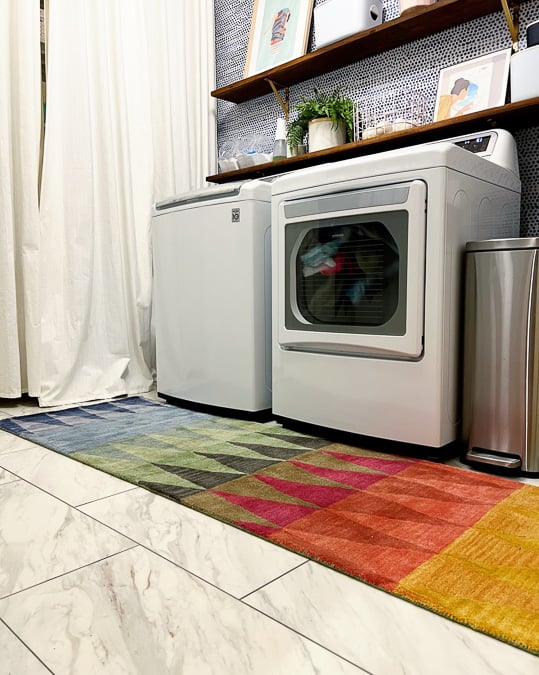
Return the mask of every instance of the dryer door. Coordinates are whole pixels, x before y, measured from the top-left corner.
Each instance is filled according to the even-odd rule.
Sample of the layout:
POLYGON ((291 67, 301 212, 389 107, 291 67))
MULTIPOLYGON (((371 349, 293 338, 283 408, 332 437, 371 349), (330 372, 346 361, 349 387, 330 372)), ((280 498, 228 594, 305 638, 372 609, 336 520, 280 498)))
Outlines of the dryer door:
POLYGON ((276 267, 284 277, 284 284, 278 283, 278 292, 285 294, 278 302, 279 327, 278 336, 281 349, 370 356, 383 358, 419 359, 423 349, 423 328, 426 211, 427 187, 422 180, 374 188, 337 193, 282 202, 280 206, 277 256, 283 256, 283 264, 276 267))

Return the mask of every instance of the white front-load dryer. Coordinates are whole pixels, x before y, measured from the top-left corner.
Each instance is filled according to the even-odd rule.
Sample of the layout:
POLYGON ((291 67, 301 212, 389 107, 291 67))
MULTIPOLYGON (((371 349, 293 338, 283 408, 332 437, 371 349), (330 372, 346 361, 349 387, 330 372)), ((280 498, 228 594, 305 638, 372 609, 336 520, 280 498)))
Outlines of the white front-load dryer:
POLYGON ((520 185, 514 140, 506 131, 498 130, 442 142, 417 146, 305 169, 276 179, 272 186, 273 292, 273 411, 276 416, 368 436, 437 448, 448 445, 458 438, 460 376, 461 308, 463 255, 466 241, 519 235, 520 185))
POLYGON ((271 242, 270 215, 271 185, 269 180, 253 180, 213 187, 177 196, 154 205, 152 225, 154 275, 154 325, 155 329, 157 392, 171 403, 191 403, 237 411, 254 412, 271 409, 271 242))

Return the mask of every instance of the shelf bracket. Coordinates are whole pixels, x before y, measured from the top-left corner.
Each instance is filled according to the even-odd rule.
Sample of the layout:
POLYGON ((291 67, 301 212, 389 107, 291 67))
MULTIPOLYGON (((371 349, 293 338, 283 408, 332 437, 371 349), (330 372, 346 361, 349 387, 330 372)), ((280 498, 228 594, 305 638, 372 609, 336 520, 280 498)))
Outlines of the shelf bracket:
POLYGON ((501 0, 502 5, 505 17, 509 30, 513 44, 512 46, 513 52, 518 52, 519 28, 519 4, 511 1, 511 8, 509 5, 508 0, 501 0))
POLYGON ((276 98, 285 115, 285 119, 288 123, 289 115, 289 87, 280 85, 269 78, 264 79, 269 83, 276 98), (283 89, 285 94, 284 101, 278 89, 283 89))

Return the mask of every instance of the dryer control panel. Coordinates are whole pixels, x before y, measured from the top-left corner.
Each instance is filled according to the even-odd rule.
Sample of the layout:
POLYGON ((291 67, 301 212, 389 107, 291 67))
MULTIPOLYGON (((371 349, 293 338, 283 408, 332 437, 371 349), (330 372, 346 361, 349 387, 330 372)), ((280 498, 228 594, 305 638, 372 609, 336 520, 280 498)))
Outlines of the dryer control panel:
POLYGON ((482 154, 486 152, 489 145, 495 140, 493 134, 488 134, 490 135, 477 136, 472 139, 467 139, 455 142, 457 143, 454 144, 470 151, 474 153, 480 153, 482 154))
POLYGON ((482 132, 444 139, 444 142, 450 142, 499 165, 509 170, 518 177, 519 173, 517 148, 513 136, 505 130, 496 129, 482 132))

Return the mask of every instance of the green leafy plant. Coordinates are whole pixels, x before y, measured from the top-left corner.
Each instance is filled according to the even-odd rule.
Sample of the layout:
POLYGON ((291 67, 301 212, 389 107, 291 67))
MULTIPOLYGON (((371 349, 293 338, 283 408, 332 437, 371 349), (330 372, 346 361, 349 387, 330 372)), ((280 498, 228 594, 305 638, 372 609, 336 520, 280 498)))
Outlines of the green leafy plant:
POLYGON ((292 151, 303 142, 308 130, 309 121, 319 118, 331 118, 335 129, 342 120, 346 128, 347 140, 353 140, 354 112, 353 101, 338 89, 329 94, 321 92, 315 88, 313 98, 303 98, 299 104, 294 108, 298 113, 298 118, 289 124, 287 132, 287 140, 289 147, 292 151))

